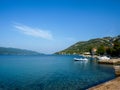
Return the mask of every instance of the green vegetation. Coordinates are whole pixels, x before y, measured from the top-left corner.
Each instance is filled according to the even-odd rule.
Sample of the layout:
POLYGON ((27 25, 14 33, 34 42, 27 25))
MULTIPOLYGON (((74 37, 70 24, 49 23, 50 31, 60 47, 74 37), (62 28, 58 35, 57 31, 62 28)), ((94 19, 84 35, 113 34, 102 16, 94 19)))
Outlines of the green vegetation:
POLYGON ((10 48, 0 47, 0 55, 39 55, 42 54, 34 51, 20 49, 14 48, 10 48))
POLYGON ((88 52, 91 54, 93 54, 93 53, 98 55, 102 55, 106 54, 112 56, 120 56, 120 34, 119 36, 113 37, 108 37, 100 38, 92 39, 88 41, 77 42, 77 43, 71 46, 66 49, 59 52, 54 53, 56 54, 84 54, 88 52), (95 49, 96 49, 96 51, 92 50, 95 49))
POLYGON ((106 53, 106 49, 105 49, 104 45, 102 45, 98 47, 97 50, 96 54, 99 55, 104 55, 106 53))
POLYGON ((108 48, 106 51, 108 55, 113 56, 115 56, 120 57, 120 38, 116 39, 113 43, 113 46, 108 48))

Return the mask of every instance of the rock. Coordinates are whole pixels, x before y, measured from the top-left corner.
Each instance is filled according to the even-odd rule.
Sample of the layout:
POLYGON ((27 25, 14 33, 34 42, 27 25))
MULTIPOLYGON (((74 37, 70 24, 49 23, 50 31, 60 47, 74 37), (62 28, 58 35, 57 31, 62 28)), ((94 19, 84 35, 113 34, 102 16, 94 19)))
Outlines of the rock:
POLYGON ((120 76, 120 66, 118 65, 116 66, 114 66, 116 76, 120 76))

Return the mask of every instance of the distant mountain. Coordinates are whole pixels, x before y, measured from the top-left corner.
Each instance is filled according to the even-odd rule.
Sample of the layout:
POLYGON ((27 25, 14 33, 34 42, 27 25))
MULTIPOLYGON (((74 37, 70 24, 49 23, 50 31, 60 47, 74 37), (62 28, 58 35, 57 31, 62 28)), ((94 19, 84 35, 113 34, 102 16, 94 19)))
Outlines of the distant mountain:
POLYGON ((39 53, 34 51, 22 49, 14 48, 12 48, 0 47, 0 55, 41 55, 43 53, 39 53))
POLYGON ((115 37, 111 37, 97 38, 86 41, 82 41, 78 42, 64 50, 54 53, 57 54, 84 54, 86 52, 90 52, 91 49, 96 48, 96 49, 100 47, 101 46, 107 47, 111 47, 112 43, 116 40, 118 39, 120 43, 120 35, 119 35, 115 37))

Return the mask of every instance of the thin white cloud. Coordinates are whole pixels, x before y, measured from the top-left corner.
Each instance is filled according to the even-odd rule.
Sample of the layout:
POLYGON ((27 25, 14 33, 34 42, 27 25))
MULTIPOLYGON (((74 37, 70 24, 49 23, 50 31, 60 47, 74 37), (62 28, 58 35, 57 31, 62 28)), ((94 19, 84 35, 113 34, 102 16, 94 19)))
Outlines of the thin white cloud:
POLYGON ((36 37, 39 37, 45 39, 52 40, 53 38, 52 34, 48 31, 39 29, 37 28, 32 28, 28 26, 19 24, 14 24, 14 28, 15 28, 19 31, 20 31, 25 34, 28 35, 36 37))

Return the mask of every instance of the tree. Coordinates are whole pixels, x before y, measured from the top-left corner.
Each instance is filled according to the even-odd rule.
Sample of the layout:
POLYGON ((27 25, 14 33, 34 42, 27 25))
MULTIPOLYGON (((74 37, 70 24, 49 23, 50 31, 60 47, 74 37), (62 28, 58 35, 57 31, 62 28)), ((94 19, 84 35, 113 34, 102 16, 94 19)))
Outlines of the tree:
POLYGON ((104 46, 102 44, 99 48, 98 46, 97 53, 99 55, 104 55, 106 52, 106 50, 104 46))
POLYGON ((115 57, 120 57, 120 40, 119 39, 115 39, 117 40, 113 41, 113 46, 108 48, 107 51, 106 51, 108 55, 115 57))
POLYGON ((119 56, 120 56, 120 40, 118 39, 117 38, 114 42, 114 48, 113 46, 114 51, 114 55, 119 56))

